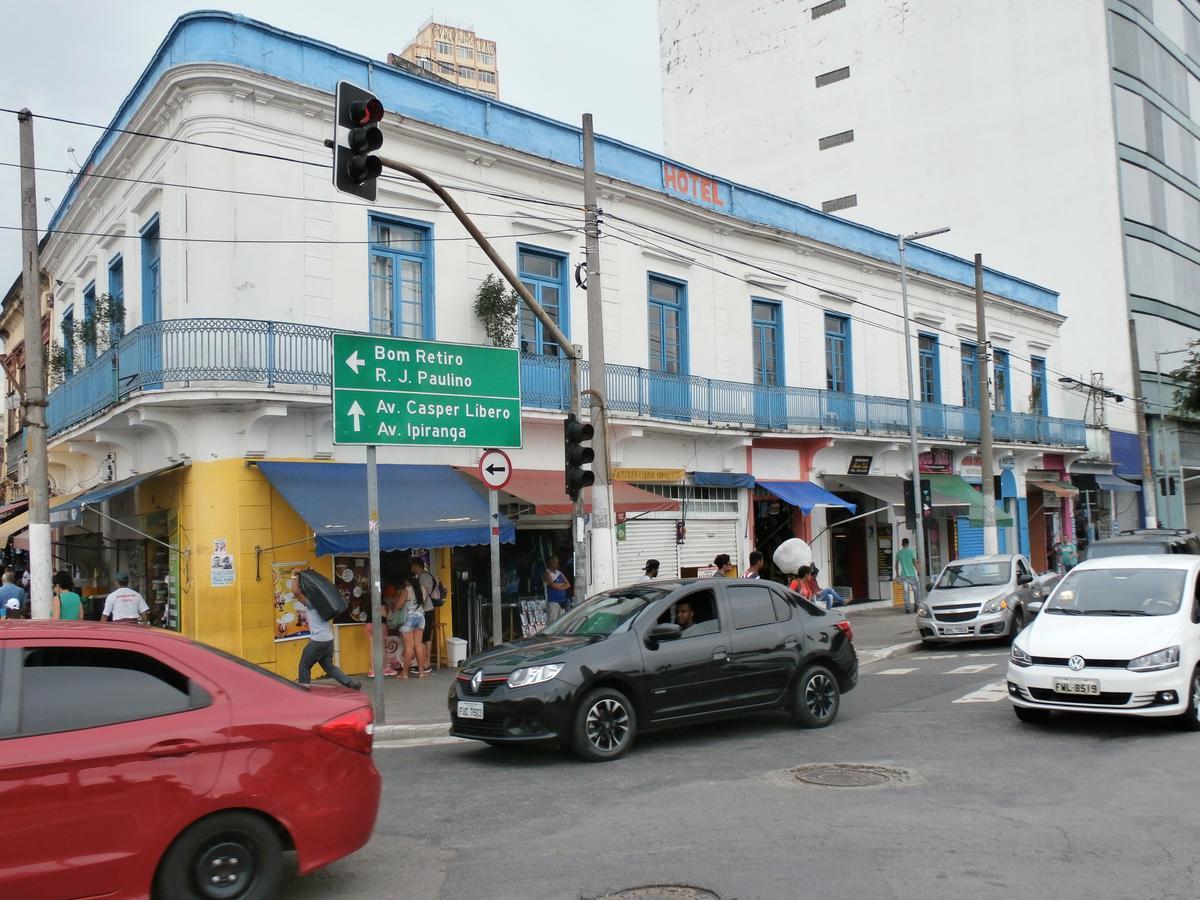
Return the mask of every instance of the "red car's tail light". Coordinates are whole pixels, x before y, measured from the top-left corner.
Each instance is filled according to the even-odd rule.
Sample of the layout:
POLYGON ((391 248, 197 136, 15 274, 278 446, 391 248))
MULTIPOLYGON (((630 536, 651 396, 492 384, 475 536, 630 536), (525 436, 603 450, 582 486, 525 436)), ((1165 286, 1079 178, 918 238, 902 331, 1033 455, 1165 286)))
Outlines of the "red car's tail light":
POLYGON ((853 631, 851 623, 847 620, 841 620, 836 623, 836 627, 845 634, 847 640, 853 640, 853 631))
POLYGON ((329 720, 318 727, 317 732, 320 736, 336 744, 357 752, 368 754, 372 753, 373 739, 373 712, 370 707, 362 707, 329 720))

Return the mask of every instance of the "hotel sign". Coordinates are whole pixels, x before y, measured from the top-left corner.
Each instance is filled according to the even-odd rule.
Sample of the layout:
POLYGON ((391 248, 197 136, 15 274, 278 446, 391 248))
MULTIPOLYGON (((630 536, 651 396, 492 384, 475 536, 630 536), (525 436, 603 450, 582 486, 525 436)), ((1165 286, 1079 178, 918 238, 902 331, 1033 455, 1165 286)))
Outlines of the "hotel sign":
POLYGON ((709 208, 728 212, 729 185, 667 162, 662 162, 662 183, 664 191, 673 196, 679 197, 709 208))

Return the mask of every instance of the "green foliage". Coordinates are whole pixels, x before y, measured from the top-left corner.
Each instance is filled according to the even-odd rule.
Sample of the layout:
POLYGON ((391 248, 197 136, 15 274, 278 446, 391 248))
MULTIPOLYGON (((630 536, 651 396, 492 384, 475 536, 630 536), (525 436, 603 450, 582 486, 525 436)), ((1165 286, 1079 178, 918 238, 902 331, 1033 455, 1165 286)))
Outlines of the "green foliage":
POLYGON ((90 318, 63 326, 60 337, 61 343, 53 341, 48 349, 47 362, 47 379, 51 389, 62 384, 67 378, 68 347, 73 351, 75 372, 83 368, 89 355, 99 356, 118 343, 124 335, 125 308, 122 301, 106 293, 96 298, 94 315, 90 318))
POLYGON ((474 307, 474 311, 483 326, 487 336, 495 347, 513 347, 516 339, 518 318, 517 308, 518 297, 515 291, 506 291, 504 283, 495 275, 488 275, 479 287, 474 307))
POLYGON ((1191 417, 1200 416, 1200 341, 1193 341, 1188 344, 1190 350, 1183 365, 1169 373, 1169 377, 1175 384, 1176 389, 1174 395, 1175 411, 1191 417))

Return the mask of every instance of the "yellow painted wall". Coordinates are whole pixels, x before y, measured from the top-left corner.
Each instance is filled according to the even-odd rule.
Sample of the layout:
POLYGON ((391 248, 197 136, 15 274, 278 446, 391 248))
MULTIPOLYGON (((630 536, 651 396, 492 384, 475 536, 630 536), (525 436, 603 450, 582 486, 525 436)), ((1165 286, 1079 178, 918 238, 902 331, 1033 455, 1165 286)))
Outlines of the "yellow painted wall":
MULTIPOLYGON (((147 482, 141 489, 139 511, 177 508, 179 525, 178 543, 182 550, 179 587, 181 630, 186 635, 242 657, 289 678, 296 678, 300 655, 307 640, 276 641, 271 568, 275 562, 304 564, 332 578, 332 557, 317 557, 310 529, 256 468, 239 458, 209 462, 196 462, 147 482), (212 586, 210 562, 216 540, 226 540, 228 553, 234 557, 234 583, 227 586, 212 586), (256 546, 279 548, 262 552, 256 580, 256 546)), ((370 667, 370 641, 366 625, 337 626, 338 664, 349 674, 366 673, 370 667)), ((449 589, 451 550, 442 548, 434 553, 434 570, 449 589)), ((445 635, 453 634, 450 599, 437 612, 445 635)))

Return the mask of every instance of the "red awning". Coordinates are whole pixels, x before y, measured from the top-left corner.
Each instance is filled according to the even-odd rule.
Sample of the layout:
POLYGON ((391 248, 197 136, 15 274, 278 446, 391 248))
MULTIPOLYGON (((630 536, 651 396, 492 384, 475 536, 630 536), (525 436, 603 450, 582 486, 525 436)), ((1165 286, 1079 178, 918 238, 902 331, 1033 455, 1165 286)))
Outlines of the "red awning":
MULTIPOLYGON (((538 515, 571 515, 573 504, 565 492, 563 471, 546 470, 524 470, 516 469, 504 491, 534 506, 538 515)), ((624 482, 612 482, 615 512, 630 514, 661 511, 679 511, 680 503, 643 490, 624 482)), ((585 492, 585 511, 591 512, 590 487, 585 492)), ((460 471, 478 478, 477 469, 461 467, 460 471)))

